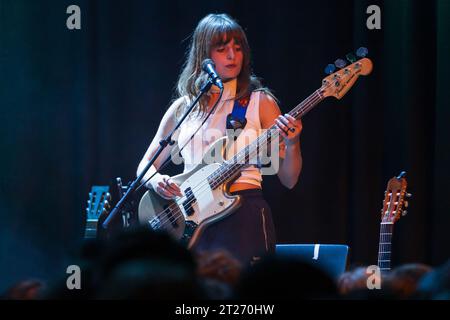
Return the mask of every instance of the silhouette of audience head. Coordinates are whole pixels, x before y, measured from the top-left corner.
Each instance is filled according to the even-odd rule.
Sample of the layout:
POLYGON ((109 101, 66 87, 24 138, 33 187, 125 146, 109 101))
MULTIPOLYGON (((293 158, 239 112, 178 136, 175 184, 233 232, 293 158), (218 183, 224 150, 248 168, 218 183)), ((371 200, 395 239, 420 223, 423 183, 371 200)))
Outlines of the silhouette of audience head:
POLYGON ((237 259, 228 251, 224 249, 216 249, 218 250, 197 252, 195 256, 197 261, 197 273, 208 296, 213 299, 224 299, 231 298, 236 285, 239 281, 243 267, 242 263, 237 259))
POLYGON ((133 299, 193 299, 200 298, 201 294, 196 275, 196 264, 192 255, 188 250, 165 233, 152 231, 143 227, 118 234, 105 249, 100 263, 102 272, 102 283, 96 291, 96 298, 105 299, 120 299, 124 298, 133 299))
POLYGON ((193 299, 204 298, 204 292, 198 282, 196 263, 190 251, 164 232, 156 232, 145 227, 136 227, 116 234, 113 238, 106 240, 97 240, 88 244, 89 248, 84 248, 82 256, 84 260, 82 270, 82 290, 68 290, 63 283, 49 294, 49 298, 64 299, 158 299, 193 299))
POLYGON ((245 270, 242 275, 241 280, 236 289, 236 297, 240 299, 264 299, 287 300, 312 299, 333 299, 337 298, 337 288, 335 282, 327 273, 305 261, 292 257, 272 255, 265 257, 259 262, 245 270))
POLYGON ((368 281, 367 267, 357 267, 352 270, 346 272, 342 274, 339 278, 337 283, 339 291, 342 296, 346 296, 353 292, 367 289, 367 279, 368 281))
POLYGON ((240 276, 243 266, 241 262, 234 257, 231 253, 224 249, 221 249, 213 251, 205 251, 197 253, 196 257, 198 264, 198 273, 201 277, 215 279, 217 280, 233 286, 236 285, 239 280, 240 276))
POLYGON ((367 267, 358 267, 341 275, 338 281, 339 292, 344 299, 380 299, 384 300, 407 299, 411 298, 415 293, 418 282, 422 276, 431 270, 431 267, 423 264, 412 263, 398 266, 390 271, 384 271, 380 273, 373 272, 367 267), (375 285, 377 282, 379 285, 375 285))
POLYGON ((417 299, 445 300, 450 300, 450 259, 446 263, 438 267, 424 275, 420 280, 417 286, 417 292, 414 297, 417 299))
POLYGON ((417 286, 422 277, 433 269, 429 266, 424 264, 416 263, 410 263, 401 265, 393 269, 388 275, 388 281, 390 288, 398 299, 408 299, 412 297, 416 292, 417 286))

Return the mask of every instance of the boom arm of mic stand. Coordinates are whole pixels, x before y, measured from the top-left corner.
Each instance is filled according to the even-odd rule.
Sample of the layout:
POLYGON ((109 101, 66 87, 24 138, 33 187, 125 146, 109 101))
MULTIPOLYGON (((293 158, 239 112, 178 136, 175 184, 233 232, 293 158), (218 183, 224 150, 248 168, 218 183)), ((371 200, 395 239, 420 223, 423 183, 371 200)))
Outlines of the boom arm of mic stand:
POLYGON ((117 203, 116 205, 102 224, 102 229, 107 229, 109 225, 114 218, 122 209, 126 201, 136 189, 140 182, 162 152, 166 148, 168 144, 173 144, 172 137, 175 131, 180 127, 183 122, 203 95, 203 94, 209 90, 213 83, 211 79, 208 80, 201 89, 199 94, 186 111, 180 120, 168 135, 164 139, 159 142, 159 146, 157 150, 145 167, 141 173, 131 184, 127 191, 117 203))

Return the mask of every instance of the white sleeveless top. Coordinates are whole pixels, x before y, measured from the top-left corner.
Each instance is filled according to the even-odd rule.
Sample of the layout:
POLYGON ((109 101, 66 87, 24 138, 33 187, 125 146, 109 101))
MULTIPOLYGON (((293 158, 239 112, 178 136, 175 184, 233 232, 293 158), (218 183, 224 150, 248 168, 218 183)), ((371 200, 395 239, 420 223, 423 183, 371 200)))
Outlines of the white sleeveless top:
MULTIPOLYGON (((202 159, 204 154, 217 139, 227 135, 226 128, 226 116, 231 113, 233 109, 237 83, 237 78, 228 82, 224 83, 224 90, 221 101, 217 105, 216 109, 210 116, 203 126, 181 152, 184 162, 184 172, 188 172, 194 168, 202 159)), ((247 122, 245 127, 229 150, 227 156, 228 159, 258 137, 261 132, 261 125, 259 115, 259 102, 261 92, 257 91, 251 94, 250 100, 247 109, 246 116, 247 122)), ((203 119, 192 117, 186 119, 177 132, 173 137, 181 149, 184 145, 201 124, 203 119)), ((235 181, 235 183, 245 183, 254 185, 261 188, 262 176, 260 170, 254 164, 241 170, 241 174, 235 181)), ((254 160, 249 163, 256 163, 254 160)))

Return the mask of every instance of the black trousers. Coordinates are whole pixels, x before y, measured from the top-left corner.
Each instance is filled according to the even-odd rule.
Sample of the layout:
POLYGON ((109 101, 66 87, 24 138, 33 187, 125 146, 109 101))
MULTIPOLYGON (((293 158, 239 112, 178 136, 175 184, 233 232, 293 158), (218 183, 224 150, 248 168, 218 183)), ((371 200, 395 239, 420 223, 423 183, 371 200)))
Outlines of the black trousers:
POLYGON ((225 249, 241 262, 245 267, 260 259, 263 255, 274 253, 275 249, 275 230, 270 208, 263 196, 262 191, 257 189, 246 190, 238 191, 232 194, 238 194, 242 196, 243 200, 241 207, 223 219, 210 226, 203 232, 194 248, 194 251, 211 251, 219 249, 225 249))

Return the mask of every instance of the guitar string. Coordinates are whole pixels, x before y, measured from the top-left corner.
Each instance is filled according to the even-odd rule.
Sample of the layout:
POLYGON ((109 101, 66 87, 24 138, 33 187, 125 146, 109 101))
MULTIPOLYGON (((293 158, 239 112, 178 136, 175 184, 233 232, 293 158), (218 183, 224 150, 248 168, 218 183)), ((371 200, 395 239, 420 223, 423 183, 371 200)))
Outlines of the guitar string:
POLYGON ((390 268, 390 256, 392 233, 392 225, 382 224, 381 223, 380 234, 380 239, 378 257, 378 266, 385 269, 390 268), (387 249, 389 250, 389 252, 383 251, 387 249), (387 266, 383 266, 386 264, 388 264, 387 266), (384 264, 382 267, 381 264, 384 264))
MULTIPOLYGON (((378 257, 378 266, 381 267, 380 264, 389 264, 386 266, 382 265, 384 269, 390 268, 390 257, 392 234, 393 228, 393 224, 382 223, 380 229, 380 239, 378 257), (385 251, 388 248, 389 252, 385 251)), ((392 211, 391 207, 392 203, 392 199, 389 203, 389 206, 387 212, 391 212, 392 211)), ((399 196, 402 194, 398 192, 396 195, 399 196)), ((384 207, 383 209, 383 216, 385 216, 384 207)), ((391 191, 390 196, 392 196, 394 192, 391 191)), ((383 217, 383 222, 385 221, 385 217, 383 217)), ((398 205, 395 209, 398 210, 398 205)))
MULTIPOLYGON (((171 223, 183 215, 180 206, 186 207, 196 200, 194 197, 193 199, 179 205, 177 201, 154 216, 159 218, 159 226, 160 228, 169 223, 171 223), (173 217, 175 213, 177 216, 173 217), (165 221, 164 218, 168 218, 165 221)), ((303 115, 309 111, 319 102, 325 98, 321 95, 321 91, 332 85, 330 84, 317 90, 301 103, 294 108, 291 112, 295 117, 301 114, 303 115)), ((191 189, 193 194, 199 194, 207 190, 211 187, 209 182, 197 185, 191 189)), ((235 174, 234 169, 243 164, 239 163, 233 163, 228 162, 228 170, 233 172, 232 174, 224 177, 222 181, 217 184, 220 185, 235 174)), ((261 143, 260 138, 263 138, 262 143, 266 143, 265 139, 272 139, 272 136, 268 136, 267 134, 263 134, 256 139, 257 143, 261 143)), ((232 160, 237 157, 242 156, 242 151, 244 151, 244 159, 247 155, 246 150, 250 146, 247 146, 230 160, 232 160)), ((259 152, 258 148, 254 148, 248 155, 252 157, 255 152, 258 154, 259 152)), ((275 135, 279 134, 279 130, 274 130, 277 128, 275 125, 268 129, 274 131, 275 135)), ((147 221, 152 222, 154 218, 147 221)), ((189 196, 185 198, 189 199, 189 196)), ((216 181, 220 181, 220 179, 216 181)))

